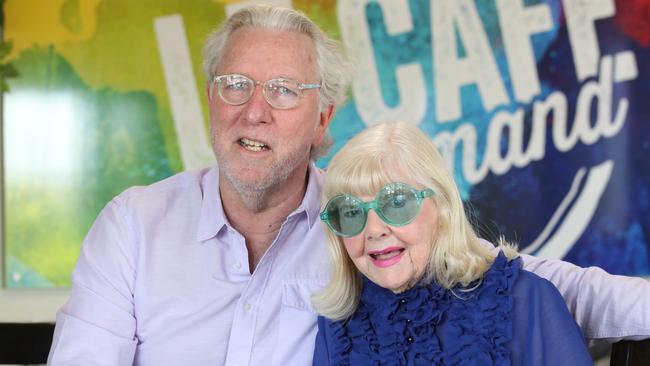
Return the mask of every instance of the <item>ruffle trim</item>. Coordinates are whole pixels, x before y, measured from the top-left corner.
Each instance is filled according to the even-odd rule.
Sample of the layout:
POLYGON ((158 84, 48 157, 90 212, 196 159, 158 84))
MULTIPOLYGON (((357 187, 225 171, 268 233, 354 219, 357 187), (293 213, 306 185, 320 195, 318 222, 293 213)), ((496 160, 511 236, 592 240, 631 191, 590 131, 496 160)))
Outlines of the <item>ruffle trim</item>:
POLYGON ((348 321, 329 322, 333 337, 331 360, 333 365, 458 365, 462 364, 483 365, 510 365, 507 343, 512 339, 512 315, 513 302, 511 294, 512 287, 517 278, 522 265, 519 258, 509 262, 503 253, 499 253, 491 267, 485 274, 480 285, 472 291, 464 292, 460 287, 450 291, 435 284, 415 287, 400 294, 395 294, 364 278, 360 307, 348 321), (437 332, 438 327, 444 320, 444 325, 438 331, 445 342, 443 351, 437 332))

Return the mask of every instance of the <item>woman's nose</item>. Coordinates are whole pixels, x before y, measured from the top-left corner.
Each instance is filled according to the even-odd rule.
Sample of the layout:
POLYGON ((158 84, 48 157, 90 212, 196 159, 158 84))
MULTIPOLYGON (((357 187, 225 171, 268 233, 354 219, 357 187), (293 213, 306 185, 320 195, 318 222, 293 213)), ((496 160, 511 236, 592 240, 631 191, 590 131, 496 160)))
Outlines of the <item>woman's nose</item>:
POLYGON ((366 225, 364 231, 364 235, 367 240, 381 240, 386 237, 390 234, 390 227, 379 217, 375 211, 371 209, 368 212, 368 216, 366 225))

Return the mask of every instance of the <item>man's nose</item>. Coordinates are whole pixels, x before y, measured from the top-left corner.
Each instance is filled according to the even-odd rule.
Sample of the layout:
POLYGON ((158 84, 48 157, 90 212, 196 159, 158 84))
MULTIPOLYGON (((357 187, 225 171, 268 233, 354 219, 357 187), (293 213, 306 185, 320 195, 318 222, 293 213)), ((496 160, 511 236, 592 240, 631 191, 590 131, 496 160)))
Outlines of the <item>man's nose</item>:
POLYGON ((272 118, 271 110, 272 112, 272 107, 266 100, 262 89, 264 85, 256 85, 250 98, 244 105, 245 108, 243 112, 246 120, 252 123, 270 123, 272 118))

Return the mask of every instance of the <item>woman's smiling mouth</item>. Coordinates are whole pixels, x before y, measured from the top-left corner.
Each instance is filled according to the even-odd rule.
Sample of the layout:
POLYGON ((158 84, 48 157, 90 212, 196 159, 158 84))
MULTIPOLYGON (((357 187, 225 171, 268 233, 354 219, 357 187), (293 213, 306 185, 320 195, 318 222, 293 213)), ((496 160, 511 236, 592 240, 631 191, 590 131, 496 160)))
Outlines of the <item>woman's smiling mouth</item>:
POLYGON ((368 253, 374 265, 383 268, 391 266, 396 263, 399 262, 405 251, 405 248, 402 247, 392 246, 379 251, 372 251, 368 253))

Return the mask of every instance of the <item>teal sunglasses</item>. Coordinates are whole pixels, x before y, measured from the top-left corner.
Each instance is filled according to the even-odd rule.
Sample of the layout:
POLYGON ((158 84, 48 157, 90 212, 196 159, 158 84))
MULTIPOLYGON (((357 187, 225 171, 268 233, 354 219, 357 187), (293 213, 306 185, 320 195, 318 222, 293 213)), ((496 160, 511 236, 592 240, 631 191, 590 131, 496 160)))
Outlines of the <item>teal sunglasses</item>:
POLYGON ((369 209, 373 209, 384 222, 392 226, 404 226, 413 221, 418 214, 423 199, 434 195, 434 191, 429 188, 419 191, 407 184, 398 182, 394 182, 383 187, 377 194, 373 201, 365 202, 355 196, 344 194, 334 196, 328 202, 324 210, 320 213, 320 217, 336 235, 344 237, 354 236, 362 232, 366 226, 369 209))

